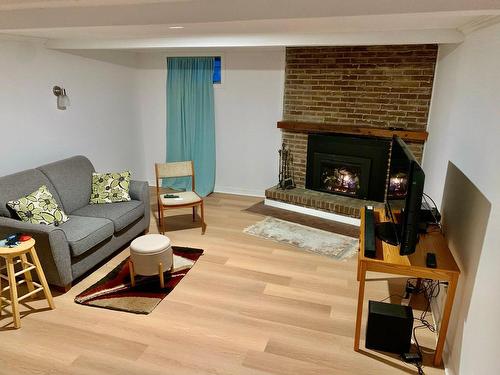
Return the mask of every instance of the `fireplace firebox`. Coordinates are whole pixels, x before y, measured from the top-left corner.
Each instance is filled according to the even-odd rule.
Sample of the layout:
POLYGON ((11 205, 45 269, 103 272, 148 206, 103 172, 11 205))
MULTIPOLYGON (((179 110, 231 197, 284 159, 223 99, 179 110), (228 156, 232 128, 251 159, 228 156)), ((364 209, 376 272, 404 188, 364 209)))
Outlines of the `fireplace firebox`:
POLYGON ((363 198, 367 196, 371 160, 366 158, 353 156, 324 153, 314 153, 313 170, 317 172, 313 174, 313 184, 316 188, 316 190, 359 198, 363 198))
POLYGON ((306 175, 306 188, 314 190, 347 196, 354 198, 371 200, 383 202, 384 198, 388 166, 388 160, 390 141, 374 138, 315 134, 308 137, 308 145, 306 175))

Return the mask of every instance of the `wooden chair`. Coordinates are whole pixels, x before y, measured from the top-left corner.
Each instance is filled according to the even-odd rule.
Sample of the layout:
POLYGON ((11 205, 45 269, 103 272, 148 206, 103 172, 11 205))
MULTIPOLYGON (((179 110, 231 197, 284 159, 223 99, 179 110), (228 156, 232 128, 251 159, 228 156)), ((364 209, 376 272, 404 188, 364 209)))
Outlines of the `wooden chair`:
POLYGON ((155 164, 157 199, 159 221, 161 233, 165 233, 165 220, 164 211, 172 209, 192 207, 192 215, 193 223, 196 219, 198 205, 201 207, 202 234, 204 234, 206 229, 206 225, 204 217, 204 201, 195 191, 195 184, 194 167, 192 161, 182 161, 184 162, 158 163, 155 164), (174 192, 171 194, 179 196, 179 198, 165 198, 165 194, 161 194, 160 191, 161 180, 164 178, 175 177, 190 177, 192 178, 192 191, 180 192, 174 192))

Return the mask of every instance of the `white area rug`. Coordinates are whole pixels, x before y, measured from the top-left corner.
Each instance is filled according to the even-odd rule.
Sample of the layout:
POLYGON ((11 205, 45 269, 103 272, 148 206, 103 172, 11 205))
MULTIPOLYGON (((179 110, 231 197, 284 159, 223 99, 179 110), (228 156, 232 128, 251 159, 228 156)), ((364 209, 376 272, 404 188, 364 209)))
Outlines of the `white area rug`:
POLYGON ((244 229, 245 233, 259 237, 287 243, 308 251, 331 257, 338 260, 346 259, 353 256, 358 251, 358 239, 309 227, 302 225, 270 217, 266 217, 265 219, 255 224, 244 229))

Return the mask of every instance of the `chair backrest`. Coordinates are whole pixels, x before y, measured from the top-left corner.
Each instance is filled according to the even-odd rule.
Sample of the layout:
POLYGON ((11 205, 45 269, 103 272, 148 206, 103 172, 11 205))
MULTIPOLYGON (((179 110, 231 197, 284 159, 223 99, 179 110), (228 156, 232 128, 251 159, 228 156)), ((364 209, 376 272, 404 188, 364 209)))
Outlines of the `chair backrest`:
POLYGON ((182 161, 180 162, 158 163, 155 164, 155 169, 157 184, 157 188, 159 188, 161 184, 161 180, 164 178, 175 177, 185 177, 192 176, 192 190, 195 191, 195 185, 194 170, 193 161, 182 161))

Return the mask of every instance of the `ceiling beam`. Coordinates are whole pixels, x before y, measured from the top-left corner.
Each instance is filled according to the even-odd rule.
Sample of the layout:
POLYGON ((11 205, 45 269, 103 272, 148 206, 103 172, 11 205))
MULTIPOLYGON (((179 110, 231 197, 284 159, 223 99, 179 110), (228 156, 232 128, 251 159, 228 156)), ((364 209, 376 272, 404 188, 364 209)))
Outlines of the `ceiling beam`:
POLYGON ((295 34, 291 33, 275 34, 230 35, 232 36, 222 35, 166 38, 135 39, 123 40, 110 39, 106 40, 91 39, 87 40, 78 40, 72 39, 68 40, 60 39, 49 40, 45 43, 47 48, 56 49, 131 49, 192 48, 215 47, 252 47, 275 46, 319 46, 323 45, 336 46, 410 44, 438 44, 447 43, 451 44, 460 43, 464 40, 464 34, 457 30, 447 29, 431 29, 429 30, 400 30, 396 31, 327 33, 317 34, 295 34))

